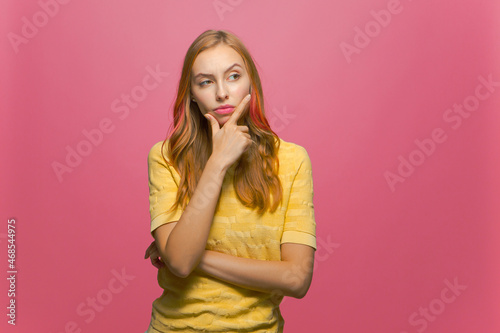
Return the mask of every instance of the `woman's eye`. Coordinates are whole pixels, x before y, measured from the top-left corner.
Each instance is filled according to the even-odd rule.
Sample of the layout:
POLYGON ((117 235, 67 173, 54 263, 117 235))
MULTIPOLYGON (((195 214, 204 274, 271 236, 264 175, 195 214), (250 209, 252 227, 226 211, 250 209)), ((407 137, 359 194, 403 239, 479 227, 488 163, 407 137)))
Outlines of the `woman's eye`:
MULTIPOLYGON (((210 80, 206 80, 199 83, 200 86, 204 86, 207 84, 204 84, 210 82, 210 80)), ((238 79, 241 75, 236 73, 229 76, 231 77, 236 76, 236 78, 234 79, 238 79)))

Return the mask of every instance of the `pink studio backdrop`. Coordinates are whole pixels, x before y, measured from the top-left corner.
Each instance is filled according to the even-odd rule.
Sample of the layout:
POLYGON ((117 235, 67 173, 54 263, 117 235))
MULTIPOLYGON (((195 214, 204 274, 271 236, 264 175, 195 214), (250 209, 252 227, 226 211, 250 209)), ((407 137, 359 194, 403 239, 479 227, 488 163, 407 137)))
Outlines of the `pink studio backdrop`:
POLYGON ((206 29, 226 29, 238 34, 254 56, 262 78, 268 116, 276 132, 285 140, 304 146, 312 158, 318 245, 312 286, 304 299, 285 298, 281 306, 286 333, 303 332, 472 332, 491 333, 500 331, 500 246, 500 174, 500 87, 498 3, 493 1, 292 1, 117 1, 3 1, 0 21, 2 36, 1 125, 2 153, 2 223, 0 227, 2 332, 144 332, 149 324, 152 301, 162 293, 156 281, 156 269, 142 257, 152 239, 149 233, 147 155, 153 144, 165 138, 184 55, 191 42, 206 29), (16 270, 15 297, 8 296, 7 264, 8 220, 15 219, 16 270), (16 326, 7 323, 10 299, 16 300, 16 326), (129 105, 122 99, 124 95, 133 95, 129 105), (70 152, 78 149, 82 154, 70 157, 70 152))

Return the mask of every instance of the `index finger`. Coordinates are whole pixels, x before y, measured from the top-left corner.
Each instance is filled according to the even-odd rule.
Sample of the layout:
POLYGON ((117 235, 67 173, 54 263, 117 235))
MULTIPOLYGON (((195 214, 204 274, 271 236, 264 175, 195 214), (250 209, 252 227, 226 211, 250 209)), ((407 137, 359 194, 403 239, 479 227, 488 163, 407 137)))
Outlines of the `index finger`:
POLYGON ((251 97, 251 96, 249 93, 240 103, 235 109, 233 113, 226 123, 228 123, 235 124, 238 120, 243 112, 244 109, 251 97))

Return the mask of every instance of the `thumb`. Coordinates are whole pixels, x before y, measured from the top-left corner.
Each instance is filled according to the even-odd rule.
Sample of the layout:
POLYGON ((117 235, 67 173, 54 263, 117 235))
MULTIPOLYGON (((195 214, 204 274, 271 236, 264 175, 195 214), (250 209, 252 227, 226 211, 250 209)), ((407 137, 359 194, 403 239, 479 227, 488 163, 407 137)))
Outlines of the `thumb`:
POLYGON ((208 114, 205 114, 204 116, 210 123, 212 130, 212 135, 215 135, 220 128, 218 123, 216 119, 212 116, 208 114))

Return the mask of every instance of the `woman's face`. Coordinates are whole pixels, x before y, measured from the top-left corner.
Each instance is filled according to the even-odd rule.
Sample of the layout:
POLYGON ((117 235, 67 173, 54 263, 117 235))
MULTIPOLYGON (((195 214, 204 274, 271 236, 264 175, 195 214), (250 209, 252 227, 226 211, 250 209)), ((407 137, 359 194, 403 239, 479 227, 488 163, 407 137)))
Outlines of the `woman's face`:
POLYGON ((228 104, 234 107, 238 106, 245 96, 249 94, 250 84, 250 79, 245 68, 243 58, 232 48, 224 44, 220 44, 215 47, 205 50, 198 55, 193 65, 191 80, 191 93, 203 114, 207 113, 211 115, 218 121, 221 128, 235 110, 227 114, 220 114, 214 111, 217 107, 228 104))

